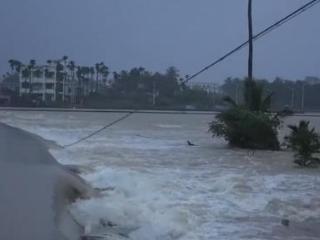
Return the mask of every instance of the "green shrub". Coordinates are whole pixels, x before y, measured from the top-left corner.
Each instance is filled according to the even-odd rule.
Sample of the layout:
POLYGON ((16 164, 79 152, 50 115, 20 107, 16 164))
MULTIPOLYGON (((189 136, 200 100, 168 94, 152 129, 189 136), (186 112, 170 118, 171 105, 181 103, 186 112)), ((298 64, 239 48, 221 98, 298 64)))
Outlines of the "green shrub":
POLYGON ((224 137, 228 141, 230 145, 243 148, 258 149, 262 149, 279 150, 280 146, 277 136, 277 128, 279 127, 280 123, 279 119, 275 116, 269 113, 258 111, 260 112, 253 112, 246 108, 237 106, 233 106, 233 107, 226 111, 218 114, 215 120, 210 123, 209 131, 211 131, 214 137, 224 137))
POLYGON ((244 96, 244 102, 243 106, 236 104, 230 97, 226 97, 224 101, 230 104, 231 108, 228 110, 217 115, 215 120, 210 123, 209 131, 211 131, 214 137, 223 137, 228 141, 230 145, 243 148, 279 150, 280 146, 277 136, 277 130, 280 124, 278 117, 278 114, 274 115, 269 112, 272 94, 264 95, 263 86, 254 81, 246 79, 245 81, 244 96))
POLYGON ((316 133, 315 129, 309 127, 309 121, 300 121, 299 126, 291 125, 288 126, 291 130, 290 134, 285 137, 286 145, 290 148, 295 152, 295 163, 301 166, 310 166, 316 163, 320 163, 318 159, 313 157, 313 154, 318 153, 320 149, 320 137, 318 133, 316 133))

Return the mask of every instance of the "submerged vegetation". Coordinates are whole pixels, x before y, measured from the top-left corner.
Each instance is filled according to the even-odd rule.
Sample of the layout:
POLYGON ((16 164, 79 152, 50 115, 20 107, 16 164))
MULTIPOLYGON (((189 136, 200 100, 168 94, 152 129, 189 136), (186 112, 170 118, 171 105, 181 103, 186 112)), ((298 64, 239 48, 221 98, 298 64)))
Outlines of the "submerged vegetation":
POLYGON ((277 136, 277 129, 280 124, 280 122, 277 116, 270 113, 271 101, 272 94, 265 95, 264 92, 263 86, 257 83, 253 78, 253 41, 252 6, 252 0, 248 0, 248 20, 249 46, 248 69, 248 78, 244 81, 243 100, 243 105, 238 105, 238 98, 235 102, 230 96, 225 98, 226 102, 230 103, 231 107, 227 110, 217 115, 215 120, 210 123, 209 131, 210 130, 214 136, 223 137, 228 141, 230 145, 243 148, 258 149, 265 149, 278 150, 280 146, 277 136))
POLYGON ((289 135, 285 137, 286 143, 288 147, 292 149, 295 153, 295 163, 301 166, 314 166, 315 164, 319 164, 319 159, 313 155, 320 152, 320 138, 319 134, 315 130, 315 128, 309 128, 309 121, 300 121, 299 125, 288 125, 291 131, 289 135))
POLYGON ((217 115, 215 120, 211 122, 209 130, 211 131, 214 137, 223 137, 228 141, 231 146, 235 146, 243 148, 279 150, 280 146, 277 136, 277 130, 280 124, 278 116, 271 113, 269 111, 271 103, 271 94, 264 96, 263 87, 254 81, 246 80, 244 92, 244 99, 245 101, 243 105, 239 105, 229 97, 224 98, 226 102, 230 103, 231 107, 227 110, 217 115))

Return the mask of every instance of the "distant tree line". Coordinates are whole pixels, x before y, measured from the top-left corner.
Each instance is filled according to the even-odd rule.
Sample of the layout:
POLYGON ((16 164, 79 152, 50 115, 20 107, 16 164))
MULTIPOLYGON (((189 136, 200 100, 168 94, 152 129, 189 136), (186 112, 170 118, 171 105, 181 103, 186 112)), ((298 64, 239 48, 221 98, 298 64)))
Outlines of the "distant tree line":
POLYGON ((192 109, 212 109, 214 105, 214 93, 211 92, 199 86, 188 86, 183 83, 183 79, 179 74, 178 70, 174 67, 169 67, 164 73, 154 72, 154 73, 147 70, 144 68, 140 67, 138 68, 134 68, 128 71, 113 72, 113 78, 110 80, 108 85, 98 93, 91 96, 87 103, 91 107, 97 106, 102 104, 108 107, 121 107, 126 108, 130 107, 145 108, 166 108, 179 109, 188 107, 192 109))
MULTIPOLYGON (((61 92, 67 71, 68 73, 68 78, 75 78, 77 82, 77 96, 82 101, 76 101, 77 106, 85 107, 120 108, 142 108, 193 109, 212 110, 219 98, 218 94, 211 91, 202 86, 189 86, 184 83, 184 78, 180 76, 179 71, 174 67, 170 67, 163 73, 149 71, 142 67, 133 68, 130 70, 125 70, 110 73, 109 69, 103 62, 95 64, 95 66, 82 66, 76 65, 74 61, 70 60, 65 56, 59 60, 48 60, 46 65, 56 64, 56 68, 58 91, 61 92), (82 95, 83 88, 87 87, 90 81, 90 87, 95 89, 86 96, 82 95)), ((10 93, 13 97, 17 98, 16 105, 25 105, 32 104, 32 100, 26 104, 26 99, 19 98, 19 76, 21 76, 25 84, 32 84, 32 78, 44 73, 49 78, 50 71, 43 73, 39 71, 35 60, 30 60, 28 64, 24 64, 20 61, 12 59, 8 61, 11 70, 7 75, 3 77, 2 86, 2 92, 10 93)), ((56 102, 50 103, 50 106, 65 106, 74 105, 75 102, 67 101, 61 98, 56 102)), ((44 103, 40 101, 40 106, 45 106, 49 103, 44 103)), ((32 88, 30 88, 30 96, 32 96, 32 88)))
MULTIPOLYGON (((266 94, 272 93, 271 110, 281 110, 286 107, 291 109, 295 111, 320 111, 320 78, 314 77, 307 77, 303 80, 295 80, 295 81, 284 79, 278 77, 271 81, 260 79, 262 80, 255 80, 264 86, 266 94)), ((224 82, 220 87, 221 91, 223 95, 232 97, 236 103, 243 103, 244 101, 242 93, 244 88, 244 79, 236 78, 227 78, 224 82)))

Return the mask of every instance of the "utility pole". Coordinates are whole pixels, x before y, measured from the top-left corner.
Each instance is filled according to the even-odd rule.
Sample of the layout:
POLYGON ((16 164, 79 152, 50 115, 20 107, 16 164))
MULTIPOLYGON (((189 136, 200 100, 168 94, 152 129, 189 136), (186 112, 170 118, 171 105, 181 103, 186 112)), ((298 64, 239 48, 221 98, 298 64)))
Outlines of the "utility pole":
POLYGON ((248 0, 248 25, 249 43, 249 49, 248 66, 248 80, 251 81, 253 80, 253 32, 252 15, 252 0, 248 0))

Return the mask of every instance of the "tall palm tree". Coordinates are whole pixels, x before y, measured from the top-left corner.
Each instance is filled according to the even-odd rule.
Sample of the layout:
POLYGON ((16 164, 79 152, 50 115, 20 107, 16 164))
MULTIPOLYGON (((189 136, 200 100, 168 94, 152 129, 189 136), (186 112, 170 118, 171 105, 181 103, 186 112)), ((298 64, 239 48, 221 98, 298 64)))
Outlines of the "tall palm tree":
MULTIPOLYGON (((251 111, 258 112, 267 112, 270 110, 271 106, 271 99, 273 95, 273 93, 265 94, 264 91, 263 85, 259 84, 255 81, 250 81, 246 78, 243 95, 244 93, 244 107, 245 107, 251 111)), ((231 97, 226 97, 225 96, 224 101, 235 107, 239 106, 238 105, 231 97)))
POLYGON ((76 69, 77 69, 76 72, 78 83, 77 89, 76 93, 78 98, 77 101, 79 102, 81 101, 82 93, 83 77, 83 67, 79 66, 77 66, 76 69))
POLYGON ((71 74, 71 92, 72 90, 71 95, 71 100, 74 104, 75 100, 75 87, 76 89, 75 82, 75 71, 76 65, 75 67, 75 62, 71 60, 67 66, 67 67, 69 70, 71 74))
POLYGON ((10 66, 11 70, 12 74, 15 68, 15 60, 14 59, 10 59, 8 62, 10 66))
POLYGON ((33 90, 32 87, 33 74, 34 68, 36 64, 36 61, 33 59, 31 59, 28 66, 29 72, 29 92, 31 95, 33 91, 31 90, 33 90))
POLYGON ((67 73, 66 71, 68 63, 68 56, 64 55, 62 58, 62 63, 63 61, 62 68, 63 68, 62 71, 63 71, 62 76, 62 100, 64 103, 65 99, 65 90, 67 79, 67 73))
POLYGON ((68 59, 68 55, 67 57, 66 55, 62 57, 62 60, 66 63, 68 59))
MULTIPOLYGON (((27 83, 27 79, 29 79, 30 75, 30 71, 28 67, 24 67, 22 71, 22 77, 24 80, 24 88, 27 88, 26 83, 27 83)), ((30 85, 29 87, 29 92, 30 90, 30 85)))
POLYGON ((105 65, 103 64, 105 63, 102 63, 101 68, 101 73, 103 80, 103 81, 107 81, 107 78, 109 74, 109 68, 105 65))
POLYGON ((15 71, 17 73, 19 73, 21 69, 22 63, 20 61, 12 59, 11 58, 8 62, 10 66, 12 73, 15 71))
POLYGON ((93 87, 94 89, 93 83, 94 79, 95 69, 94 67, 90 67, 90 92, 93 92, 93 87))
POLYGON ((95 66, 96 77, 96 81, 95 92, 97 92, 98 88, 99 77, 101 72, 101 63, 96 63, 95 66))
POLYGON ((15 68, 16 72, 19 73, 20 73, 22 67, 22 63, 20 61, 16 61, 15 68))

